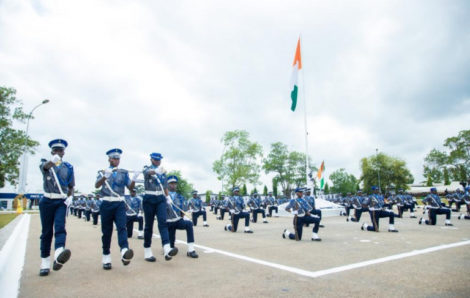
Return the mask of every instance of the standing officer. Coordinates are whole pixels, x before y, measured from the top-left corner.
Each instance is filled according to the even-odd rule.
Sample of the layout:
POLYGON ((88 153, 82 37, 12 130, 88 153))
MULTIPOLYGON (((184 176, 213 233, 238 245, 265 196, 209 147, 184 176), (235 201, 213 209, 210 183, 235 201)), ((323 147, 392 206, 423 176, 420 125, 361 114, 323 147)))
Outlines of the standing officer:
POLYGON ((244 233, 253 233, 253 231, 249 228, 250 214, 244 211, 245 205, 243 197, 239 196, 239 187, 233 187, 233 196, 227 199, 226 203, 225 208, 228 209, 231 214, 231 218, 232 223, 225 226, 224 229, 228 231, 236 232, 240 218, 245 218, 245 226, 244 233))
POLYGON ((92 201, 91 205, 91 209, 93 221, 93 225, 97 225, 98 221, 99 211, 100 213, 100 207, 102 202, 99 198, 99 195, 96 195, 95 199, 92 201))
POLYGON ((151 249, 151 245, 153 233, 153 227, 155 216, 157 216, 159 230, 161 238, 161 242, 163 247, 165 260, 169 261, 178 251, 171 247, 169 238, 168 225, 166 219, 166 209, 167 201, 169 201, 165 170, 160 166, 162 157, 161 153, 151 153, 150 156, 151 166, 145 166, 143 170, 145 193, 143 200, 143 207, 145 220, 144 235, 144 259, 150 262, 155 262, 155 257, 154 257, 151 249))
POLYGON ((52 157, 50 161, 43 159, 40 165, 40 169, 43 176, 43 181, 44 195, 39 204, 40 217, 42 226, 40 246, 41 256, 40 276, 47 276, 50 271, 50 253, 53 234, 55 236, 55 248, 53 270, 60 270, 64 264, 68 261, 71 255, 71 251, 65 248, 66 240, 65 218, 67 209, 73 199, 73 189, 75 185, 73 166, 67 162, 63 162, 64 151, 68 144, 64 139, 57 139, 49 142, 52 157))
POLYGON ((379 192, 378 188, 376 186, 372 186, 372 190, 374 192, 367 200, 363 201, 363 204, 367 204, 369 208, 369 211, 372 223, 372 226, 365 223, 361 226, 362 231, 363 230, 379 232, 379 219, 385 217, 389 217, 389 227, 388 232, 399 232, 394 226, 394 217, 399 215, 395 215, 392 211, 388 211, 384 209, 385 202, 383 196, 379 192))
POLYGON ((429 213, 429 220, 425 220, 424 218, 420 218, 419 223, 420 224, 424 223, 428 225, 436 225, 437 221, 436 215, 444 214, 446 215, 445 226, 453 226, 450 220, 451 218, 451 209, 444 206, 439 195, 437 193, 437 189, 433 187, 430 189, 431 193, 426 196, 422 201, 427 205, 426 207, 429 213))
POLYGON ((134 222, 138 222, 138 239, 144 239, 143 232, 143 218, 141 214, 142 212, 142 202, 141 198, 136 195, 136 191, 134 189, 130 191, 130 197, 126 197, 126 203, 127 211, 126 209, 127 221, 127 232, 128 238, 132 238, 133 232, 134 222))
POLYGON ((178 178, 173 175, 168 177, 168 181, 169 195, 171 199, 171 203, 167 203, 167 219, 169 232, 170 244, 171 247, 178 251, 178 250, 175 246, 176 234, 176 230, 186 230, 188 248, 187 252, 187 256, 193 258, 198 258, 198 254, 196 252, 194 248, 194 238, 193 223, 188 219, 184 215, 185 203, 184 205, 185 199, 182 195, 177 193, 177 188, 178 178))
POLYGON ((312 236, 311 241, 321 241, 321 239, 317 234, 319 229, 320 223, 320 219, 317 215, 312 215, 309 213, 312 208, 302 197, 303 193, 303 188, 296 188, 295 192, 297 197, 294 199, 290 200, 288 204, 285 209, 286 211, 291 212, 294 216, 294 234, 285 229, 282 235, 283 238, 300 241, 302 238, 302 232, 304 224, 313 223, 312 236))
POLYGON ((109 158, 109 167, 103 171, 99 171, 95 186, 96 189, 101 187, 100 194, 102 198, 102 203, 100 209, 102 234, 102 246, 103 254, 102 259, 103 269, 108 270, 112 269, 111 260, 110 247, 113 228, 113 222, 115 223, 118 235, 118 240, 121 251, 121 260, 124 266, 129 264, 133 256, 133 250, 129 248, 127 237, 126 222, 126 206, 124 200, 124 195, 126 186, 130 191, 134 188, 136 177, 135 175, 131 181, 127 170, 118 168, 122 150, 117 148, 106 152, 109 158))
POLYGON ((268 212, 267 216, 270 217, 272 217, 273 210, 274 211, 276 212, 275 216, 278 217, 278 205, 276 200, 273 196, 273 194, 270 190, 270 192, 268 192, 268 197, 265 198, 264 203, 267 207, 268 208, 268 212))
POLYGON ((91 211, 91 205, 92 201, 91 197, 87 196, 89 197, 85 197, 85 211, 84 209, 85 215, 85 221, 89 222, 90 221, 91 211))
POLYGON ((197 221, 198 217, 202 215, 203 217, 203 226, 206 227, 210 227, 207 223, 207 214, 202 201, 198 194, 197 190, 193 190, 192 193, 193 197, 189 200, 188 205, 190 208, 191 213, 192 211, 192 217, 193 225, 197 227, 197 221))

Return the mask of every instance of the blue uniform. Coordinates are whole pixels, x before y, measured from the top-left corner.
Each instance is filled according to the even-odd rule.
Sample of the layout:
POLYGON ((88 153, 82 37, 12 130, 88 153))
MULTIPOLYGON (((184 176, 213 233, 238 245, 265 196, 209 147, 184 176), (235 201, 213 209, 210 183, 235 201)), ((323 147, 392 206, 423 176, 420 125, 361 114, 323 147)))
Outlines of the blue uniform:
POLYGON ((373 194, 363 202, 368 203, 370 216, 372 222, 372 226, 368 225, 367 228, 368 231, 372 231, 379 232, 379 218, 389 217, 389 224, 392 225, 394 224, 394 217, 399 215, 395 215, 392 211, 388 211, 384 210, 385 201, 383 196, 379 194, 373 194))
POLYGON ((93 225, 97 225, 98 221, 98 217, 100 213, 100 208, 102 201, 98 199, 94 199, 96 200, 92 200, 91 205, 91 209, 93 221, 93 225))
MULTIPOLYGON (((445 214, 446 215, 446 219, 448 222, 451 218, 451 209, 446 207, 443 206, 445 206, 442 202, 440 197, 436 194, 433 193, 429 194, 423 199, 423 203, 427 204, 427 205, 429 212, 429 219, 424 221, 425 224, 430 225, 436 225, 437 221, 437 215, 445 214)), ((448 223, 445 224, 448 225, 448 223)))
POLYGON ((268 196, 270 197, 265 198, 264 203, 265 206, 267 206, 269 215, 267 216, 272 217, 272 214, 273 210, 276 211, 276 215, 278 212, 278 206, 276 199, 272 196, 268 196))
POLYGON ((294 223, 295 233, 290 233, 288 237, 292 240, 300 241, 302 238, 302 233, 304 224, 308 224, 313 223, 314 225, 312 232, 314 233, 318 233, 320 222, 320 218, 315 215, 310 215, 309 211, 313 208, 302 198, 297 198, 295 199, 291 199, 286 207, 286 211, 296 210, 298 214, 294 218, 294 223))
POLYGON ((250 198, 249 202, 248 200, 248 205, 251 209, 252 213, 252 220, 255 224, 257 221, 257 217, 258 213, 261 213, 264 220, 266 217, 265 210, 260 206, 262 206, 262 202, 260 198, 256 195, 256 196, 250 198))
POLYGON ((181 210, 184 210, 185 206, 185 198, 181 195, 175 192, 168 192, 171 198, 174 206, 167 204, 167 219, 169 235, 170 245, 173 249, 176 237, 176 230, 185 230, 187 235, 187 243, 194 243, 194 237, 193 224, 190 220, 186 220, 182 218, 182 214, 181 210))
POLYGON ((127 197, 125 198, 126 202, 126 206, 128 209, 126 210, 127 220, 127 232, 128 238, 132 238, 133 232, 134 222, 138 222, 138 229, 139 231, 143 231, 143 218, 141 214, 142 214, 142 200, 140 197, 136 196, 137 197, 127 197))
POLYGON ((143 168, 145 194, 143 200, 143 207, 145 220, 144 235, 144 248, 148 248, 151 247, 153 232, 153 226, 156 215, 157 217, 158 227, 161 238, 162 245, 169 244, 170 242, 169 238, 168 225, 166 219, 166 199, 164 189, 167 188, 167 179, 165 174, 160 174, 150 175, 149 172, 157 170, 157 166, 151 165, 143 168))
POLYGON ((51 245, 53 235, 55 235, 55 249, 65 246, 66 240, 65 218, 66 214, 65 195, 67 195, 69 188, 73 188, 75 185, 74 173, 72 165, 66 162, 62 162, 59 166, 55 165, 47 170, 45 168, 47 161, 43 160, 40 165, 40 169, 43 176, 43 182, 44 196, 40 199, 39 206, 41 222, 42 226, 40 247, 41 253, 41 258, 45 258, 50 256, 51 245), (53 175, 52 170, 56 173, 58 180, 58 185, 53 175))
POLYGON ((206 223, 207 219, 207 214, 202 201, 200 197, 196 197, 195 199, 194 197, 189 200, 188 204, 192 211, 192 217, 193 225, 197 227, 197 221, 198 217, 202 215, 204 223, 206 223))
POLYGON ((242 197, 240 196, 231 196, 233 197, 227 199, 225 207, 230 211, 232 219, 232 224, 225 228, 230 231, 235 232, 237 231, 238 223, 241 218, 245 218, 245 227, 249 226, 250 213, 246 212, 243 211, 245 207, 244 201, 242 197))
MULTIPOLYGON (((126 225, 127 221, 126 214, 126 206, 123 200, 124 196, 125 188, 130 186, 131 181, 127 170, 121 169, 112 172, 110 177, 106 180, 108 185, 113 189, 111 191, 104 182, 101 187, 100 194, 102 201, 100 209, 102 236, 102 243, 103 255, 110 255, 110 247, 113 228, 113 222, 115 223, 118 235, 118 242, 121 249, 128 248, 127 232, 126 225)), ((101 179, 102 175, 98 173, 97 181, 101 179)))

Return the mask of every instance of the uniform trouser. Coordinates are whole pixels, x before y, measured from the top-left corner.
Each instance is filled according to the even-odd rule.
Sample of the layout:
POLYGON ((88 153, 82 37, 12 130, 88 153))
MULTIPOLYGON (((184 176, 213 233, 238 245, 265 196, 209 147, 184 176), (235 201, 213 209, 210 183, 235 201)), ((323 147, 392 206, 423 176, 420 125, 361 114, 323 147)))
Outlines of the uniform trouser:
POLYGON ((249 226, 249 222, 250 214, 247 212, 240 212, 237 214, 232 214, 232 225, 230 230, 234 232, 236 232, 237 231, 238 223, 241 217, 245 219, 245 227, 247 227, 249 226))
POLYGON ((450 220, 451 216, 451 209, 447 208, 438 208, 434 209, 430 208, 429 211, 429 220, 426 220, 425 223, 429 225, 436 225, 437 221, 437 215, 445 214, 447 220, 450 220))
POLYGON ((173 249, 175 241, 176 230, 186 230, 187 238, 187 243, 194 243, 194 238, 193 225, 191 221, 182 219, 177 220, 179 221, 173 222, 168 222, 169 237, 170 241, 170 245, 173 249))
POLYGON ((404 206, 397 206, 399 217, 402 218, 403 212, 409 210, 412 214, 414 211, 414 204, 404 204, 404 206))
POLYGON ((392 211, 378 210, 369 210, 370 215, 373 226, 368 226, 367 229, 369 231, 373 231, 378 232, 379 230, 379 220, 380 218, 389 217, 389 224, 394 224, 394 219, 395 215, 392 211))
POLYGON ((313 222, 314 226, 312 230, 313 233, 317 233, 319 229, 320 222, 320 218, 316 217, 318 216, 312 216, 306 215, 304 216, 295 216, 294 219, 294 226, 296 234, 292 233, 289 234, 289 239, 295 240, 299 240, 299 242, 302 238, 302 236, 303 228, 304 224, 309 224, 313 222), (296 236, 297 233, 297 238, 296 236))
POLYGON ((75 213, 73 212, 75 212, 73 207, 70 207, 70 214, 75 215, 75 213))
POLYGON ((81 219, 82 215, 82 209, 78 209, 78 218, 81 219))
POLYGON ((278 211, 278 207, 276 206, 269 206, 268 209, 269 215, 272 216, 273 209, 274 210, 275 210, 277 215, 278 211))
POLYGON ((350 206, 345 206, 345 210, 346 216, 349 216, 350 215, 350 211, 352 207, 350 206))
POLYGON ((313 209, 309 212, 313 215, 314 215, 318 216, 321 221, 322 217, 322 211, 319 209, 313 209))
POLYGON ((211 213, 214 209, 214 206, 212 204, 210 207, 210 208, 211 213))
POLYGON ((460 210, 462 205, 464 205, 464 203, 459 201, 460 202, 455 202, 456 206, 455 211, 459 212, 460 210))
POLYGON ((203 221, 206 222, 207 220, 207 214, 205 210, 200 210, 202 211, 192 212, 192 221, 194 226, 197 226, 197 223, 198 217, 202 215, 203 217, 203 221))
POLYGON ((153 227, 155 216, 157 216, 158 228, 161 238, 162 245, 168 244, 170 243, 169 238, 168 225, 166 221, 166 199, 164 195, 154 196, 156 195, 145 195, 143 199, 143 207, 145 220, 144 233, 144 248, 152 247, 151 246, 153 231, 153 227))
POLYGON ((225 208, 220 208, 220 217, 223 221, 224 217, 224 216, 227 211, 225 208))
POLYGON ((127 234, 128 238, 132 238, 134 225, 134 222, 138 222, 138 229, 139 231, 143 231, 143 217, 141 216, 134 215, 132 216, 127 216, 127 224, 126 222, 127 234))
POLYGON ((98 212, 92 212, 93 224, 93 225, 97 225, 98 221, 98 218, 100 213, 98 212))
POLYGON ((124 201, 119 201, 111 202, 104 200, 100 207, 101 222, 102 236, 102 244, 103 254, 106 255, 110 254, 110 248, 112 236, 113 228, 113 222, 115 223, 118 235, 118 242, 121 249, 128 248, 127 232, 126 227, 126 209, 124 201))
POLYGON ((78 214, 78 209, 76 208, 74 208, 73 211, 74 216, 77 216, 78 214))
POLYGON ((219 209, 219 207, 215 206, 213 211, 216 216, 219 209))
POLYGON ((366 208, 362 208, 358 209, 355 209, 355 217, 350 220, 354 222, 359 222, 361 217, 362 213, 368 211, 368 209, 366 208))
POLYGON ((264 209, 254 209, 253 211, 252 209, 252 214, 253 222, 256 223, 257 221, 257 217, 258 213, 261 213, 263 218, 267 217, 266 216, 265 211, 264 209))
POLYGON ((85 213, 86 221, 90 221, 91 210, 85 210, 85 213))
POLYGON ((46 197, 40 198, 39 206, 42 229, 40 239, 41 259, 50 256, 53 233, 55 237, 55 249, 65 246, 66 238, 65 220, 66 210, 66 206, 63 199, 50 199, 46 197))

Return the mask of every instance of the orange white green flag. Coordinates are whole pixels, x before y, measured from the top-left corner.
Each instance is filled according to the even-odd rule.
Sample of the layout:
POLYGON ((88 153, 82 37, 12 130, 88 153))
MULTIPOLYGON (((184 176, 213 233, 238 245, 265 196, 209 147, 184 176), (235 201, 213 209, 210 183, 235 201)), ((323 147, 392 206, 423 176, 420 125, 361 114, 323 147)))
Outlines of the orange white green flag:
POLYGON ((290 86, 291 94, 291 111, 295 111, 297 103, 298 95, 298 85, 299 87, 298 80, 298 72, 301 70, 302 66, 301 59, 300 38, 298 40, 293 65, 293 70, 291 78, 290 86))
POLYGON ((323 160, 322 163, 317 173, 317 178, 319 179, 320 183, 320 189, 323 189, 325 184, 324 181, 324 173, 325 169, 324 162, 323 160))

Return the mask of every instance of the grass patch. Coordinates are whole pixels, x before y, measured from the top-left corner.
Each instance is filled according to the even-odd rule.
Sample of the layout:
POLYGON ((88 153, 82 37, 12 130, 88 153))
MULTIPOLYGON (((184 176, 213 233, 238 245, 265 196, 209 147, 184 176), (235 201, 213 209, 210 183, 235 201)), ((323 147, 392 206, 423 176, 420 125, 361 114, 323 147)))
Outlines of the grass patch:
POLYGON ((7 225, 8 223, 14 219, 17 215, 16 213, 12 214, 0 214, 0 229, 7 225))

